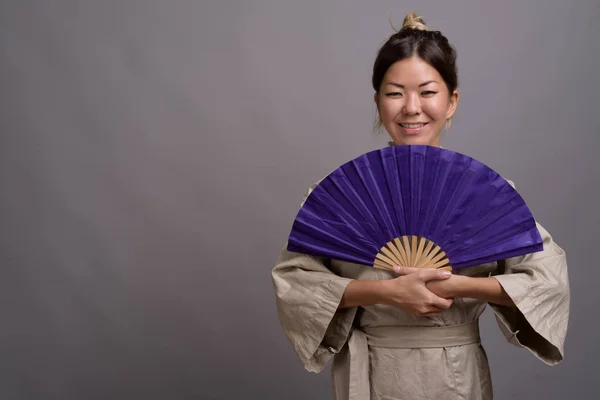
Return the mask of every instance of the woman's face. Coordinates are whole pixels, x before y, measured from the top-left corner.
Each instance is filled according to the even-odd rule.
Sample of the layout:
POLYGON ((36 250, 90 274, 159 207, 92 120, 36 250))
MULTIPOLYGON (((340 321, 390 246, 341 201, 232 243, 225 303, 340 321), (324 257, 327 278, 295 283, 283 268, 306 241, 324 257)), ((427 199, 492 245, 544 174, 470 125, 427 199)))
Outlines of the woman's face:
POLYGON ((417 56, 413 56, 394 63, 387 71, 382 82, 379 93, 374 94, 382 124, 396 145, 425 145, 440 146, 439 136, 447 120, 454 114, 458 101, 459 96, 456 90, 450 95, 447 86, 437 70, 417 56))

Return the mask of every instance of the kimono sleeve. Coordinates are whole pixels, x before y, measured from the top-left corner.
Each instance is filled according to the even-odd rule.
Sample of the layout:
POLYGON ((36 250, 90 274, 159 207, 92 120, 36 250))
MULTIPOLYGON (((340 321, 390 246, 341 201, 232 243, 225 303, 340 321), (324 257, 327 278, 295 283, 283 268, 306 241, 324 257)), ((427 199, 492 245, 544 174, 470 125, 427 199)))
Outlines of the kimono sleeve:
MULTIPOLYGON (((334 274, 327 266, 328 260, 321 258, 292 252, 283 249, 272 271, 272 282, 274 286, 277 310, 281 326, 284 333, 305 369, 316 373, 321 372, 331 357, 342 349, 349 335, 357 311, 357 307, 338 309, 346 287, 351 280, 334 274)), ((313 184, 308 190, 303 202, 317 185, 313 184)))
POLYGON ((564 359, 564 343, 566 337, 569 317, 570 295, 566 253, 553 239, 549 232, 538 223, 536 224, 543 240, 543 250, 538 252, 519 257, 509 258, 499 263, 504 271, 494 276, 515 304, 517 308, 490 304, 495 313, 496 320, 507 341, 518 347, 525 347, 546 364, 551 365, 557 364, 564 359))

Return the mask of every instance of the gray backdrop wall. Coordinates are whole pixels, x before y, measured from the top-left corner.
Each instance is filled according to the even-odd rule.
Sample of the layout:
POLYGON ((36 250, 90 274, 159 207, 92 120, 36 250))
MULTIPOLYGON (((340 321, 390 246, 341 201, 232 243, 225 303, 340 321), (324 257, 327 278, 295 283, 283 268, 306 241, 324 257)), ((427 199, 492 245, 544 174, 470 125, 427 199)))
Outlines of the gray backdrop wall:
POLYGON ((392 31, 387 21, 389 9, 397 27, 409 10, 421 13, 431 27, 441 29, 458 49, 461 98, 458 113, 442 144, 480 159, 514 181, 536 216, 568 253, 572 294, 572 310, 565 362, 552 369, 504 340, 489 312, 481 322, 484 342, 489 354, 497 399, 590 399, 597 391, 599 272, 595 257, 600 230, 599 125, 600 2, 596 1, 372 1, 114 1, 0 1, 0 306, 0 399, 324 399, 330 396, 329 369, 318 376, 304 371, 281 332, 276 314, 270 274, 307 186, 352 157, 386 145, 386 136, 371 133, 374 110, 369 78, 376 50, 392 31))

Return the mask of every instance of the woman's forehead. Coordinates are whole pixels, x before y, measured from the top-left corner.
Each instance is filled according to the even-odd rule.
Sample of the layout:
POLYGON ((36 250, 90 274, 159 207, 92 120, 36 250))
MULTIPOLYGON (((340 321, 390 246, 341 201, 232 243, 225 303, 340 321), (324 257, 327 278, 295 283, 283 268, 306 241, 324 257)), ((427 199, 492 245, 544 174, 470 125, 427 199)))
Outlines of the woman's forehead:
POLYGON ((438 84, 443 80, 436 69, 418 57, 412 57, 394 63, 386 72, 383 82, 385 84, 392 84, 401 85, 406 87, 411 86, 417 87, 426 83, 433 84, 438 84))
POLYGON ((442 78, 437 70, 417 56, 398 61, 391 65, 386 72, 384 77, 384 81, 392 81, 395 79, 401 79, 413 81, 419 80, 426 81, 438 81, 442 78))

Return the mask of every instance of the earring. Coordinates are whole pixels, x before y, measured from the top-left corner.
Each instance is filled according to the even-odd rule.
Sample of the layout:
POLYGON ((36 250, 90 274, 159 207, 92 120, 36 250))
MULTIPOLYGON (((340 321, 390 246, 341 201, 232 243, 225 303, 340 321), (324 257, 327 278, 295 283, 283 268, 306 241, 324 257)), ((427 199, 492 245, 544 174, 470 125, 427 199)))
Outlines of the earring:
POLYGON ((451 125, 451 118, 450 118, 446 120, 445 125, 445 130, 448 131, 451 125))

